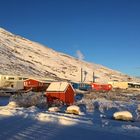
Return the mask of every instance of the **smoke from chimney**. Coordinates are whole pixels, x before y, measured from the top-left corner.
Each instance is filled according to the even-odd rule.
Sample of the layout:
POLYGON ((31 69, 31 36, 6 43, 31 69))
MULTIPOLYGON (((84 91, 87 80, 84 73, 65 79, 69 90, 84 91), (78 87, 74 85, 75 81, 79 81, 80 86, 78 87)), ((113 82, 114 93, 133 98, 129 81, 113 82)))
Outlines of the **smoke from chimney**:
POLYGON ((83 60, 84 58, 84 56, 80 50, 77 50, 76 52, 76 56, 77 56, 79 60, 83 60))

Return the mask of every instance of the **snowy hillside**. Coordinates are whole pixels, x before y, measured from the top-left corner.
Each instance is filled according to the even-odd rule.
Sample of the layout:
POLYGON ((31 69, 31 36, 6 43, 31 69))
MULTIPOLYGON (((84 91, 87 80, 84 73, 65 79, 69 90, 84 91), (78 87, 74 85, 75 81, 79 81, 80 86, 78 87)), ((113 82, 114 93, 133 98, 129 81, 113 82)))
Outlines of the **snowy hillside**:
POLYGON ((84 61, 79 61, 78 59, 62 53, 57 52, 47 47, 40 44, 21 37, 13 34, 1 28, 0 29, 0 74, 6 74, 30 76, 40 77, 45 78, 62 79, 66 79, 76 81, 80 81, 80 77, 81 65, 83 69, 83 70, 87 72, 87 74, 85 80, 86 82, 91 81, 93 80, 92 75, 94 70, 95 76, 95 77, 99 77, 95 80, 98 82, 106 82, 112 80, 121 80, 125 81, 128 80, 129 76, 121 74, 121 73, 96 64, 92 64, 84 61))

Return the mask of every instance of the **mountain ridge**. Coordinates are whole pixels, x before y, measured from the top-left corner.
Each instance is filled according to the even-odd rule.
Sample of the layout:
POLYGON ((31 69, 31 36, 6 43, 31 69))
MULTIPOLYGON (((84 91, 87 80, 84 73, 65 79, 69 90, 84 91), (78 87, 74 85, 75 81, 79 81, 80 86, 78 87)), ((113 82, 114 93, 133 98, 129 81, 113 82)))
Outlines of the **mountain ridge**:
POLYGON ((2 28, 0 28, 0 60, 1 58, 0 64, 1 68, 0 70, 0 74, 17 75, 35 77, 50 78, 58 80, 68 80, 75 81, 79 82, 81 78, 81 66, 83 70, 83 75, 86 83, 93 80, 93 71, 94 73, 96 78, 96 82, 101 82, 106 83, 106 82, 115 80, 122 81, 135 80, 135 78, 129 76, 118 71, 116 71, 98 64, 88 62, 79 60, 76 58, 61 52, 58 52, 52 49, 37 42, 31 41, 18 35, 15 35, 8 31, 2 28), (88 75, 84 75, 84 71, 86 71, 88 75))

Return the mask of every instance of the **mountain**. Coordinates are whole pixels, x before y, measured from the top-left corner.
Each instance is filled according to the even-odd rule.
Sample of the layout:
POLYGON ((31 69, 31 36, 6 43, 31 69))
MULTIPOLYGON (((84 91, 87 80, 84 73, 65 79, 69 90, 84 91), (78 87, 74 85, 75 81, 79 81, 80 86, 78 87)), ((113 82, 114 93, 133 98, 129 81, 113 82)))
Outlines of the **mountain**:
POLYGON ((117 71, 113 70, 110 69, 101 65, 91 63, 83 61, 78 60, 78 59, 63 53, 57 52, 52 49, 35 42, 29 40, 19 36, 11 33, 2 28, 0 28, 0 74, 15 75, 46 78, 51 79, 49 78, 58 80, 63 79, 75 81, 80 81, 81 73, 81 66, 83 70, 83 80, 84 78, 86 83, 87 82, 92 81, 93 77, 93 71, 96 78, 96 82, 105 82, 114 80, 125 81, 129 80, 133 80, 134 79, 130 77, 117 71), (86 70, 87 74, 84 72, 86 70))

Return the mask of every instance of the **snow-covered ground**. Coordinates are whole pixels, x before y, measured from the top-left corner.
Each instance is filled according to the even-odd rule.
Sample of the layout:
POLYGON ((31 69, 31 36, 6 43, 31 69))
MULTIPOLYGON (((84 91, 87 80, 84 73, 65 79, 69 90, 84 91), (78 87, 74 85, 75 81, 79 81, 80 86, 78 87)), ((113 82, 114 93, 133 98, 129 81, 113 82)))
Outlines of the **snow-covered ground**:
POLYGON ((115 102, 103 100, 88 100, 84 99, 79 101, 79 105, 84 115, 79 115, 67 114, 63 112, 56 113, 48 112, 47 109, 40 109, 33 106, 28 108, 24 108, 18 107, 14 108, 11 106, 0 106, 0 139, 4 139, 17 140, 21 139, 38 140, 38 139, 43 140, 60 140, 64 139, 68 140, 71 139, 75 140, 96 139, 123 140, 140 140, 140 121, 138 117, 137 106, 137 102, 132 101, 131 103, 119 102, 115 102), (119 110, 127 110, 131 111, 134 116, 134 121, 124 122, 126 121, 117 121, 112 119, 113 113, 119 110), (93 105, 92 109, 88 110, 90 105, 93 105))

